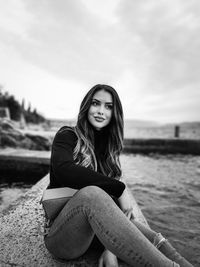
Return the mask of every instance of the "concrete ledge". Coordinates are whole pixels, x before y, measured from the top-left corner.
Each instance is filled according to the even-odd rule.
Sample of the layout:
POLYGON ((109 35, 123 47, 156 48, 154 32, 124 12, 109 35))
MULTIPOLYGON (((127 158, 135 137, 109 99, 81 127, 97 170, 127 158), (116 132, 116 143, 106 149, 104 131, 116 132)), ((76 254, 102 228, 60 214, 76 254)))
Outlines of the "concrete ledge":
POLYGON ((124 142, 124 152, 131 153, 145 153, 143 154, 151 153, 172 154, 178 154, 176 153, 185 154, 200 155, 200 140, 182 139, 175 138, 173 139, 163 139, 159 138, 155 139, 141 139, 136 138, 138 139, 125 139, 124 142))
POLYGON ((38 225, 42 223, 42 212, 41 208, 39 204, 39 200, 42 193, 43 188, 47 185, 47 181, 48 177, 46 177, 38 183, 29 191, 14 203, 9 209, 5 210, 0 218, 0 238, 1 242, 0 251, 0 266, 53 266, 52 261, 47 252, 43 244, 43 237, 38 234, 38 225))
POLYGON ((51 151, 36 151, 24 149, 19 149, 8 148, 4 149, 0 149, 0 169, 2 176, 9 177, 15 177, 16 180, 17 178, 17 173, 20 178, 25 178, 25 180, 32 180, 37 181, 43 177, 49 172, 50 152, 51 151))
POLYGON ((20 149, 7 148, 5 149, 0 149, 0 160, 4 160, 2 159, 14 161, 17 160, 39 164, 49 165, 50 153, 50 151, 40 151, 36 150, 20 149))
MULTIPOLYGON (((95 251, 89 251, 83 256, 74 261, 60 262, 54 260, 45 247, 43 240, 43 236, 39 234, 38 226, 43 225, 43 211, 41 206, 39 203, 42 193, 49 181, 48 175, 41 180, 19 199, 8 209, 2 212, 0 219, 0 267, 17 266, 23 266, 36 267, 41 266, 52 267, 67 266, 72 267, 79 266, 89 267, 98 266, 97 262, 100 255, 95 251)), ((121 267, 127 266, 126 264, 120 263, 121 267)))

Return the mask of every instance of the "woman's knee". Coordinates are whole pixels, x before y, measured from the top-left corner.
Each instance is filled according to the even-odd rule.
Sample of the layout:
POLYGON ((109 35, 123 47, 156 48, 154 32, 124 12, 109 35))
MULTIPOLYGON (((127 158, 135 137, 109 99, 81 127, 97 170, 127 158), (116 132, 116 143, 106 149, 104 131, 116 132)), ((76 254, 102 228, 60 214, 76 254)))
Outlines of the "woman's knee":
POLYGON ((89 200, 95 200, 100 198, 100 199, 109 197, 109 196, 104 190, 97 186, 87 186, 79 190, 77 194, 78 194, 78 196, 84 199, 89 200))

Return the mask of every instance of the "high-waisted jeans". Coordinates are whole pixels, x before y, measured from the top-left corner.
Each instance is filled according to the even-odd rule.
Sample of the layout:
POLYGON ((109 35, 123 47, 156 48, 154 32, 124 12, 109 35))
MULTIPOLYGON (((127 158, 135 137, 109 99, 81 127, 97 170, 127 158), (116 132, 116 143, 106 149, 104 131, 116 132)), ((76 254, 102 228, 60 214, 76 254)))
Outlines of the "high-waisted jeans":
POLYGON ((49 234, 45 238, 45 244, 50 253, 59 258, 68 260, 77 258, 85 253, 90 246, 95 235, 96 235, 105 248, 109 250, 113 253, 120 259, 132 266, 139 267, 149 266, 160 267, 168 267, 179 266, 179 264, 174 263, 158 250, 126 216, 107 193, 98 187, 94 186, 88 186, 78 191, 65 206, 56 218, 50 228, 49 234))

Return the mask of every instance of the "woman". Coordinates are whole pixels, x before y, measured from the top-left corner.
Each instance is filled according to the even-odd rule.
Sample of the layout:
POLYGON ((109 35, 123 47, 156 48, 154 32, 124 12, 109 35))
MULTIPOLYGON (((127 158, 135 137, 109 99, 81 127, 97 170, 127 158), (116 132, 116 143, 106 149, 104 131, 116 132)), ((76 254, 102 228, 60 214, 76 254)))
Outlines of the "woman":
POLYGON ((121 179, 122 175, 119 158, 121 152, 123 147, 123 112, 121 103, 118 94, 111 86, 99 84, 93 87, 86 95, 81 104, 77 124, 74 128, 70 127, 62 127, 55 136, 52 148, 50 175, 50 183, 49 188, 63 187, 66 186, 79 190, 70 200, 51 224, 49 232, 45 237, 45 243, 48 250, 55 256, 62 259, 74 259, 84 254, 93 243, 96 238, 105 248, 99 260, 99 267, 118 266, 117 257, 124 261, 132 266, 155 266, 160 267, 185 266, 192 266, 173 249, 168 242, 162 235, 151 230, 143 217, 135 218, 135 212, 130 201, 127 187, 121 179))

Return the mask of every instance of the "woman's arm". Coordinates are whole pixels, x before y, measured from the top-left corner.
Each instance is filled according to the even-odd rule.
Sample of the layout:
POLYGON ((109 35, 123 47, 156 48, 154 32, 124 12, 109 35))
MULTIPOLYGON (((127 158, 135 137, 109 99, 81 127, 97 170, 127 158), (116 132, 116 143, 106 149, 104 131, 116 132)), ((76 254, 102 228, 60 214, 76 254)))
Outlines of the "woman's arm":
POLYGON ((122 210, 130 219, 134 219, 143 224, 149 227, 149 226, 146 219, 143 214, 135 199, 127 185, 126 186, 126 187, 122 194, 118 199, 118 201, 119 205, 122 210))

